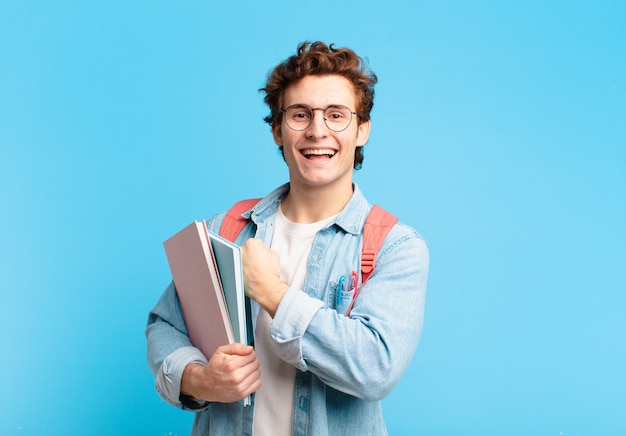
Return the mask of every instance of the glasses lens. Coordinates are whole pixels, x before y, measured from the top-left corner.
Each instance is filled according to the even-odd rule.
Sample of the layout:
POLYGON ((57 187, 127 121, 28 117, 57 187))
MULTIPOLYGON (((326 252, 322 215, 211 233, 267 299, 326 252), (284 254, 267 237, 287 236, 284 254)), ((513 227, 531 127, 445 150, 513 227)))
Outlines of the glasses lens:
POLYGON ((285 111, 285 120, 288 126, 292 129, 297 131, 304 130, 310 125, 312 118, 312 111, 309 107, 302 105, 296 105, 288 107, 285 111))
POLYGON ((350 123, 352 117, 352 113, 349 108, 339 105, 334 105, 328 107, 325 111, 325 121, 328 128, 334 131, 341 131, 346 129, 350 123))

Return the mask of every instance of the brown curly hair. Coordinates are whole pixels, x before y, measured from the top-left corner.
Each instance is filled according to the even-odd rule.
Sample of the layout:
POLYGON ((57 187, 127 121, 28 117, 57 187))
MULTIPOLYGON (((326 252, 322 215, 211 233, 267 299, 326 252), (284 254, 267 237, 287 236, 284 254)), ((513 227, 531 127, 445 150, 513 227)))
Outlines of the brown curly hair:
MULTIPOLYGON (((377 82, 377 77, 369 68, 366 62, 353 51, 347 48, 335 48, 333 44, 327 45, 323 42, 303 42, 298 45, 297 53, 279 64, 267 75, 266 85, 259 90, 265 93, 264 101, 269 106, 271 113, 263 119, 272 126, 279 126, 281 121, 284 90, 290 85, 308 75, 318 75, 335 74, 343 76, 352 83, 355 91, 358 117, 358 123, 369 120, 374 98, 374 86, 377 82)), ((356 148, 354 168, 360 170, 363 160, 363 146, 356 148)))

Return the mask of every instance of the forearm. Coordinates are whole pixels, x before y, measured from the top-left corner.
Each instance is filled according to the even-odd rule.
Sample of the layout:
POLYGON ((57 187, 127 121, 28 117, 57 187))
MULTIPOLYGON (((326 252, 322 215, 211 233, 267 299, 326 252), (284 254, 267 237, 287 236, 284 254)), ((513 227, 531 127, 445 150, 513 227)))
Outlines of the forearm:
POLYGON ((376 326, 367 320, 335 315, 332 309, 324 309, 319 311, 307 330, 302 342, 302 355, 308 366, 308 370, 317 375, 323 382, 340 391, 370 401, 380 400, 388 395, 403 375, 416 349, 421 331, 421 323, 407 323, 403 329, 393 329, 394 333, 390 333, 390 329, 376 326), (335 329, 335 334, 328 334, 329 324, 335 329))
POLYGON ((186 379, 185 374, 188 368, 201 367, 207 363, 205 356, 197 349, 193 347, 186 347, 177 350, 166 358, 157 372, 155 376, 155 388, 161 397, 168 403, 179 408, 193 410, 200 410, 206 406, 206 402, 202 401, 201 397, 194 394, 183 382, 186 379), (184 396, 192 397, 197 399, 197 401, 182 401, 184 396))
POLYGON ((153 309, 149 313, 147 324, 145 331, 147 342, 147 359, 151 369, 154 374, 159 370, 165 358, 171 354, 179 348, 192 346, 191 342, 188 336, 186 328, 173 283, 170 283, 153 309))
POLYGON ((147 342, 147 358, 150 368, 155 376, 155 388, 159 394, 166 402, 179 408, 196 410, 200 405, 183 405, 180 400, 180 390, 183 371, 189 364, 194 363, 206 364, 207 359, 197 348, 193 347, 187 333, 174 286, 170 284, 150 313, 145 331, 147 342))
POLYGON ((277 282, 267 287, 267 290, 254 294, 247 293, 249 297, 255 300, 273 319, 282 299, 289 288, 288 284, 282 281, 277 281, 277 282))
MULTIPOLYGON (((403 374, 416 348, 421 331, 422 317, 419 310, 414 311, 416 319, 397 327, 388 325, 388 322, 371 318, 367 319, 355 316, 349 318, 342 314, 338 314, 334 309, 322 308, 322 302, 296 291, 290 305, 293 313, 306 313, 317 305, 318 309, 306 325, 307 315, 286 322, 290 327, 279 327, 282 305, 270 332, 277 346, 278 353, 282 358, 302 371, 310 371, 316 375, 325 383, 338 390, 370 401, 379 400, 388 394, 403 374), (301 311, 292 310, 296 305, 301 307, 301 311)), ((403 307, 409 310, 417 306, 405 301, 403 307)))

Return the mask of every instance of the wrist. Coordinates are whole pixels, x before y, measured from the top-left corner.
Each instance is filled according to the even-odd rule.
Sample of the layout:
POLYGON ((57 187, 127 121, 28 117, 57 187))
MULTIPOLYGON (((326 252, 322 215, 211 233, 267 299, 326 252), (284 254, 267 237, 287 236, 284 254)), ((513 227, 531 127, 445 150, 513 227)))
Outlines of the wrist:
POLYGON ((201 399, 197 393, 196 388, 198 385, 198 379, 197 375, 202 371, 204 365, 197 363, 190 363, 184 368, 181 380, 180 393, 183 396, 194 397, 192 398, 201 399))
POLYGON ((259 303, 267 312, 271 318, 274 318, 275 314, 282 299, 289 287, 289 285, 280 279, 276 284, 276 285, 272 287, 272 291, 265 294, 266 296, 263 301, 259 301, 259 303))

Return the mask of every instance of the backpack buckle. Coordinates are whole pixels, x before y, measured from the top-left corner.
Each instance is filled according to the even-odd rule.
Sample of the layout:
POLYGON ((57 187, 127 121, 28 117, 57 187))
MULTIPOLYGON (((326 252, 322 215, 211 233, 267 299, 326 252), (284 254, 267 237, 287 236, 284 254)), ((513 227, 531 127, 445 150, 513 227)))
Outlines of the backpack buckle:
POLYGON ((375 267, 376 259, 376 251, 369 249, 365 249, 362 251, 361 264, 361 268, 362 272, 367 274, 372 272, 375 267))

